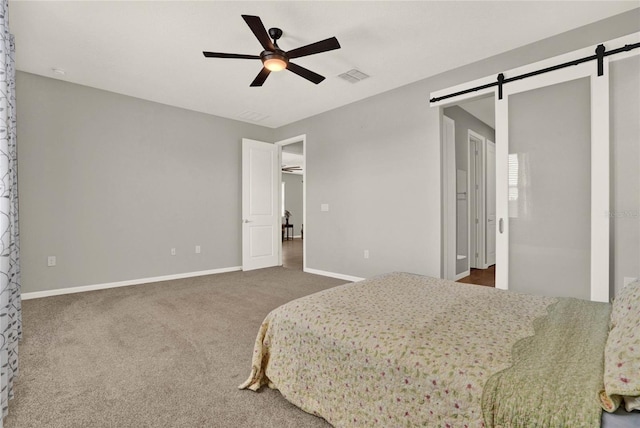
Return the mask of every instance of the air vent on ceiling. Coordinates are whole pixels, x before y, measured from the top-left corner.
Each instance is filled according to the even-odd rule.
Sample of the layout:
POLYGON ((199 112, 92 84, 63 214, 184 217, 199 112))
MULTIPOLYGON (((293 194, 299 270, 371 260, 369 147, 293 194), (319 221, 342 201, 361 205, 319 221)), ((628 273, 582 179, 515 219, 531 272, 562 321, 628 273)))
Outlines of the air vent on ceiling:
POLYGON ((261 113, 250 111, 245 111, 238 115, 239 119, 255 122, 259 122, 269 117, 270 116, 261 113))
POLYGON ((353 69, 337 76, 351 83, 356 83, 360 81, 370 77, 370 76, 356 69, 353 69))

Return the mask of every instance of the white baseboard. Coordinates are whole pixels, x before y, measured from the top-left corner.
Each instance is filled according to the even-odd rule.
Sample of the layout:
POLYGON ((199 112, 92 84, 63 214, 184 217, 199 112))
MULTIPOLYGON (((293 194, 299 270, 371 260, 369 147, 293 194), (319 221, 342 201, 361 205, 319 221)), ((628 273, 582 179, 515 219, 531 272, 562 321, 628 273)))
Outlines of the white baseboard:
POLYGON ((115 282, 58 289, 24 293, 20 296, 22 300, 26 300, 60 295, 113 288, 135 285, 157 282, 209 275, 237 271, 242 270, 241 266, 232 267, 201 271, 155 277, 145 278, 115 282))
POLYGON ((458 280, 468 276, 470 275, 470 270, 468 270, 456 275, 454 279, 454 281, 458 281, 458 280))
POLYGON ((306 268, 303 272, 325 276, 340 279, 353 282, 358 282, 364 280, 365 278, 358 277, 337 273, 330 272, 316 269, 306 268))

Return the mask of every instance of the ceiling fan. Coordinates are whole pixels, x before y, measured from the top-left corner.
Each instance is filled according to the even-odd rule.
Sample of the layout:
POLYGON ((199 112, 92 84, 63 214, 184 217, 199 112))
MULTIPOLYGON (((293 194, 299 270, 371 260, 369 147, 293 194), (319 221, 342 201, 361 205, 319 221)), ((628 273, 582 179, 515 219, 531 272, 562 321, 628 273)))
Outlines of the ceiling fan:
POLYGON ((262 86, 266 79, 272 71, 278 71, 286 69, 316 84, 321 82, 326 78, 318 74, 305 68, 290 62, 289 60, 332 50, 339 49, 340 45, 337 39, 333 37, 285 52, 278 47, 277 41, 283 34, 282 30, 278 28, 270 28, 267 32, 259 16, 241 15, 250 28, 264 49, 260 55, 234 54, 202 51, 205 57, 212 58, 255 59, 260 59, 263 64, 263 68, 251 84, 250 87, 262 86))

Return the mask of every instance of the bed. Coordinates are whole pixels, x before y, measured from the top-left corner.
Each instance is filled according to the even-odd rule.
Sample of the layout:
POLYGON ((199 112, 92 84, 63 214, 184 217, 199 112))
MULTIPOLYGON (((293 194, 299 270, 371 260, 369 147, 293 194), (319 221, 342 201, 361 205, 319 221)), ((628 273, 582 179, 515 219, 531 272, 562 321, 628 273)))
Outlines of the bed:
MULTIPOLYGON (((566 426, 601 427, 603 408, 613 413, 628 402, 634 405, 634 388, 640 389, 640 379, 631 379, 639 384, 623 390, 614 388, 622 367, 637 378, 640 370, 640 350, 630 318, 637 317, 638 305, 626 304, 633 299, 640 301, 640 286, 611 313, 612 305, 575 299, 526 295, 406 273, 392 273, 330 289, 289 302, 268 314, 261 326, 256 339, 250 377, 239 387, 257 390, 265 385, 278 389, 286 399, 306 411, 323 418, 336 427, 385 426, 484 427, 566 426), (636 356, 623 339, 630 334, 639 352, 636 356), (607 375, 614 385, 607 388, 607 375), (613 368, 605 369, 605 359, 613 368)), ((629 426, 640 426, 640 420, 624 417, 629 426)), ((607 426, 623 419, 607 419, 607 426)))

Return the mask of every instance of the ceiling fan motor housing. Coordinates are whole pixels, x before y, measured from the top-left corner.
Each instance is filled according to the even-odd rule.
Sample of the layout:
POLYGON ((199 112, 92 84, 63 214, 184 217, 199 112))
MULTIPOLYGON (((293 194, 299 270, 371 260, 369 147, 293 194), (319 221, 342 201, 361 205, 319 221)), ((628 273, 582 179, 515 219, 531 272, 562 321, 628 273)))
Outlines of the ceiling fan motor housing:
POLYGON ((277 48, 276 49, 275 51, 266 51, 268 50, 263 51, 260 55, 261 59, 264 64, 267 60, 278 59, 288 64, 289 61, 287 56, 285 52, 277 48))
POLYGON ((274 41, 274 42, 278 40, 282 36, 283 32, 280 28, 277 28, 273 27, 275 28, 270 28, 268 31, 269 35, 274 41))
POLYGON ((274 51, 264 50, 260 55, 264 68, 270 71, 280 71, 285 69, 289 67, 289 60, 285 52, 276 47, 274 51))

